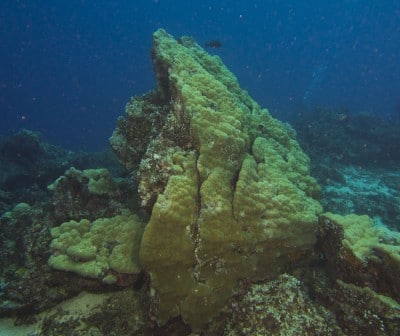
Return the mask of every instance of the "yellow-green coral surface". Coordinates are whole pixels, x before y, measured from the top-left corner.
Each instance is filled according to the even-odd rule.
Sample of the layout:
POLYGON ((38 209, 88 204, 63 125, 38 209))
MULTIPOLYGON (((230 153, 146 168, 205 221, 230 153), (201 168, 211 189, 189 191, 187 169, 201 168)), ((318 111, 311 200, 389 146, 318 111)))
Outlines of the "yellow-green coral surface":
POLYGON ((271 278, 296 263, 315 243, 315 229, 321 206, 315 198, 320 189, 309 173, 309 159, 301 150, 290 127, 272 118, 266 109, 261 109, 239 85, 234 75, 224 66, 219 57, 209 55, 190 38, 184 37, 177 41, 163 30, 159 30, 154 34, 152 56, 157 79, 157 99, 168 107, 168 114, 158 136, 151 141, 139 169, 139 190, 145 207, 153 201, 150 220, 145 229, 140 251, 140 263, 150 274, 157 316, 160 323, 179 315, 195 329, 200 329, 218 313, 237 288, 240 280, 249 278, 253 280, 271 278))
POLYGON ((366 215, 359 215, 351 214, 344 216, 327 212, 321 216, 321 221, 331 221, 337 225, 340 225, 343 230, 343 238, 342 242, 343 246, 353 253, 354 256, 362 262, 366 262, 369 258, 373 256, 375 251, 380 251, 391 256, 391 258, 400 263, 400 232, 393 231, 382 225, 374 225, 373 219, 366 215))
POLYGON ((52 255, 49 260, 49 265, 58 270, 68 271, 76 273, 82 276, 101 280, 106 283, 114 283, 117 279, 115 274, 120 273, 132 274, 139 273, 138 260, 140 241, 142 234, 142 224, 136 216, 128 214, 124 214, 109 218, 102 218, 98 219, 93 222, 83 219, 78 222, 73 220, 64 223, 59 226, 52 229, 51 232, 53 238, 51 245, 52 255))

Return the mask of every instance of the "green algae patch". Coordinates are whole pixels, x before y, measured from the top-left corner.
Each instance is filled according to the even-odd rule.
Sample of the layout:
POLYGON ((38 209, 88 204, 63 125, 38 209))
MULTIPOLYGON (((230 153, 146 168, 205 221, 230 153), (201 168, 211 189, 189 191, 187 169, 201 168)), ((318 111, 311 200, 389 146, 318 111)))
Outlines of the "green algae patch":
POLYGON ((129 170, 138 159, 137 147, 143 151, 137 175, 142 205, 151 216, 145 229, 140 250, 140 265, 150 274, 153 299, 153 313, 161 324, 178 315, 195 330, 199 330, 221 311, 227 300, 235 293, 242 279, 260 280, 274 277, 294 265, 310 251, 315 242, 315 230, 321 208, 318 201, 319 187, 309 172, 309 160, 295 139, 294 131, 287 125, 271 117, 268 110, 262 108, 240 87, 236 78, 223 64, 219 57, 209 55, 189 37, 183 37, 177 41, 163 30, 158 30, 153 37, 152 59, 157 81, 157 91, 137 98, 138 103, 128 102, 125 119, 121 117, 110 141, 122 164, 129 170), (148 140, 147 149, 143 150, 143 142, 128 131, 138 129, 141 115, 148 126, 148 115, 155 115, 154 124, 140 137, 148 140))

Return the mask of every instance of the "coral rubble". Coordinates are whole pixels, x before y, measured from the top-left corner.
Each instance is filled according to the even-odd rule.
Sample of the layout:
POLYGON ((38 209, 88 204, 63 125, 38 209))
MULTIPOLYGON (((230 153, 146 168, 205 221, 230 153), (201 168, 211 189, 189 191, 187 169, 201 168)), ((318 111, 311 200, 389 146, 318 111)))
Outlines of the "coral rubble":
POLYGON ((327 335, 335 336, 344 335, 336 322, 332 313, 309 298, 300 281, 294 277, 287 274, 282 274, 277 279, 261 284, 253 284, 241 301, 233 304, 231 308, 232 312, 230 320, 223 335, 227 336, 252 335, 327 335))

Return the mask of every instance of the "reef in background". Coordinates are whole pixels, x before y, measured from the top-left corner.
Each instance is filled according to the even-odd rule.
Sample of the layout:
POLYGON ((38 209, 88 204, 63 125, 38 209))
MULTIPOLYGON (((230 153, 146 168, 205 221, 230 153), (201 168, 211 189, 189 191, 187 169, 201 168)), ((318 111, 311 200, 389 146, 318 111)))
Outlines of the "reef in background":
POLYGON ((311 159, 313 176, 317 178, 319 184, 322 188, 323 196, 321 201, 325 210, 341 214, 357 213, 366 214, 374 218, 377 223, 382 223, 400 231, 400 125, 399 121, 385 119, 379 116, 363 113, 354 114, 345 109, 318 108, 305 114, 302 114, 294 124, 298 140, 311 159))
POLYGON ((348 109, 330 108, 317 108, 301 114, 293 124, 298 134, 298 139, 303 148, 310 156, 314 164, 333 164, 354 165, 366 168, 387 168, 398 167, 400 164, 400 121, 386 119, 370 113, 351 113, 348 109))
POLYGON ((102 167, 109 169, 114 176, 119 176, 122 172, 115 157, 111 151, 107 151, 96 153, 74 152, 66 150, 60 147, 49 144, 42 139, 40 133, 23 129, 7 137, 0 137, 0 213, 10 210, 18 203, 22 200, 32 205, 35 203, 46 202, 50 195, 47 191, 47 186, 71 167, 79 169, 84 169, 102 167))

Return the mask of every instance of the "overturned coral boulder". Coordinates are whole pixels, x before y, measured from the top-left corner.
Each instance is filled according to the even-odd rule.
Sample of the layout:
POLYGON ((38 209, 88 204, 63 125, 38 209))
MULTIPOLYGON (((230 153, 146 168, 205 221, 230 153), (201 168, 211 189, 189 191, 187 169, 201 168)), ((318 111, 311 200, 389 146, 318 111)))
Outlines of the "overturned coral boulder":
POLYGON ((352 214, 344 216, 325 212, 320 218, 320 223, 318 229, 318 244, 327 261, 330 277, 331 285, 318 294, 320 300, 328 307, 334 311, 337 321, 347 335, 397 335, 400 328, 400 285, 399 281, 400 271, 400 233, 389 229, 381 225, 376 225, 370 217, 352 214))
POLYGON ((254 280, 271 278, 290 268, 309 253, 315 241, 315 230, 321 207, 316 198, 319 188, 309 172, 309 159, 301 150, 290 127, 271 117, 267 110, 262 108, 240 87, 234 75, 224 66, 219 57, 209 55, 190 38, 183 37, 177 41, 163 30, 158 30, 153 37, 152 59, 157 80, 157 90, 132 100, 127 106, 125 118, 120 118, 110 142, 122 162, 132 173, 137 172, 142 205, 151 215, 145 230, 140 249, 140 264, 149 273, 154 296, 154 312, 161 324, 178 315, 194 329, 200 329, 217 314, 238 288, 240 280, 247 278, 254 280))

